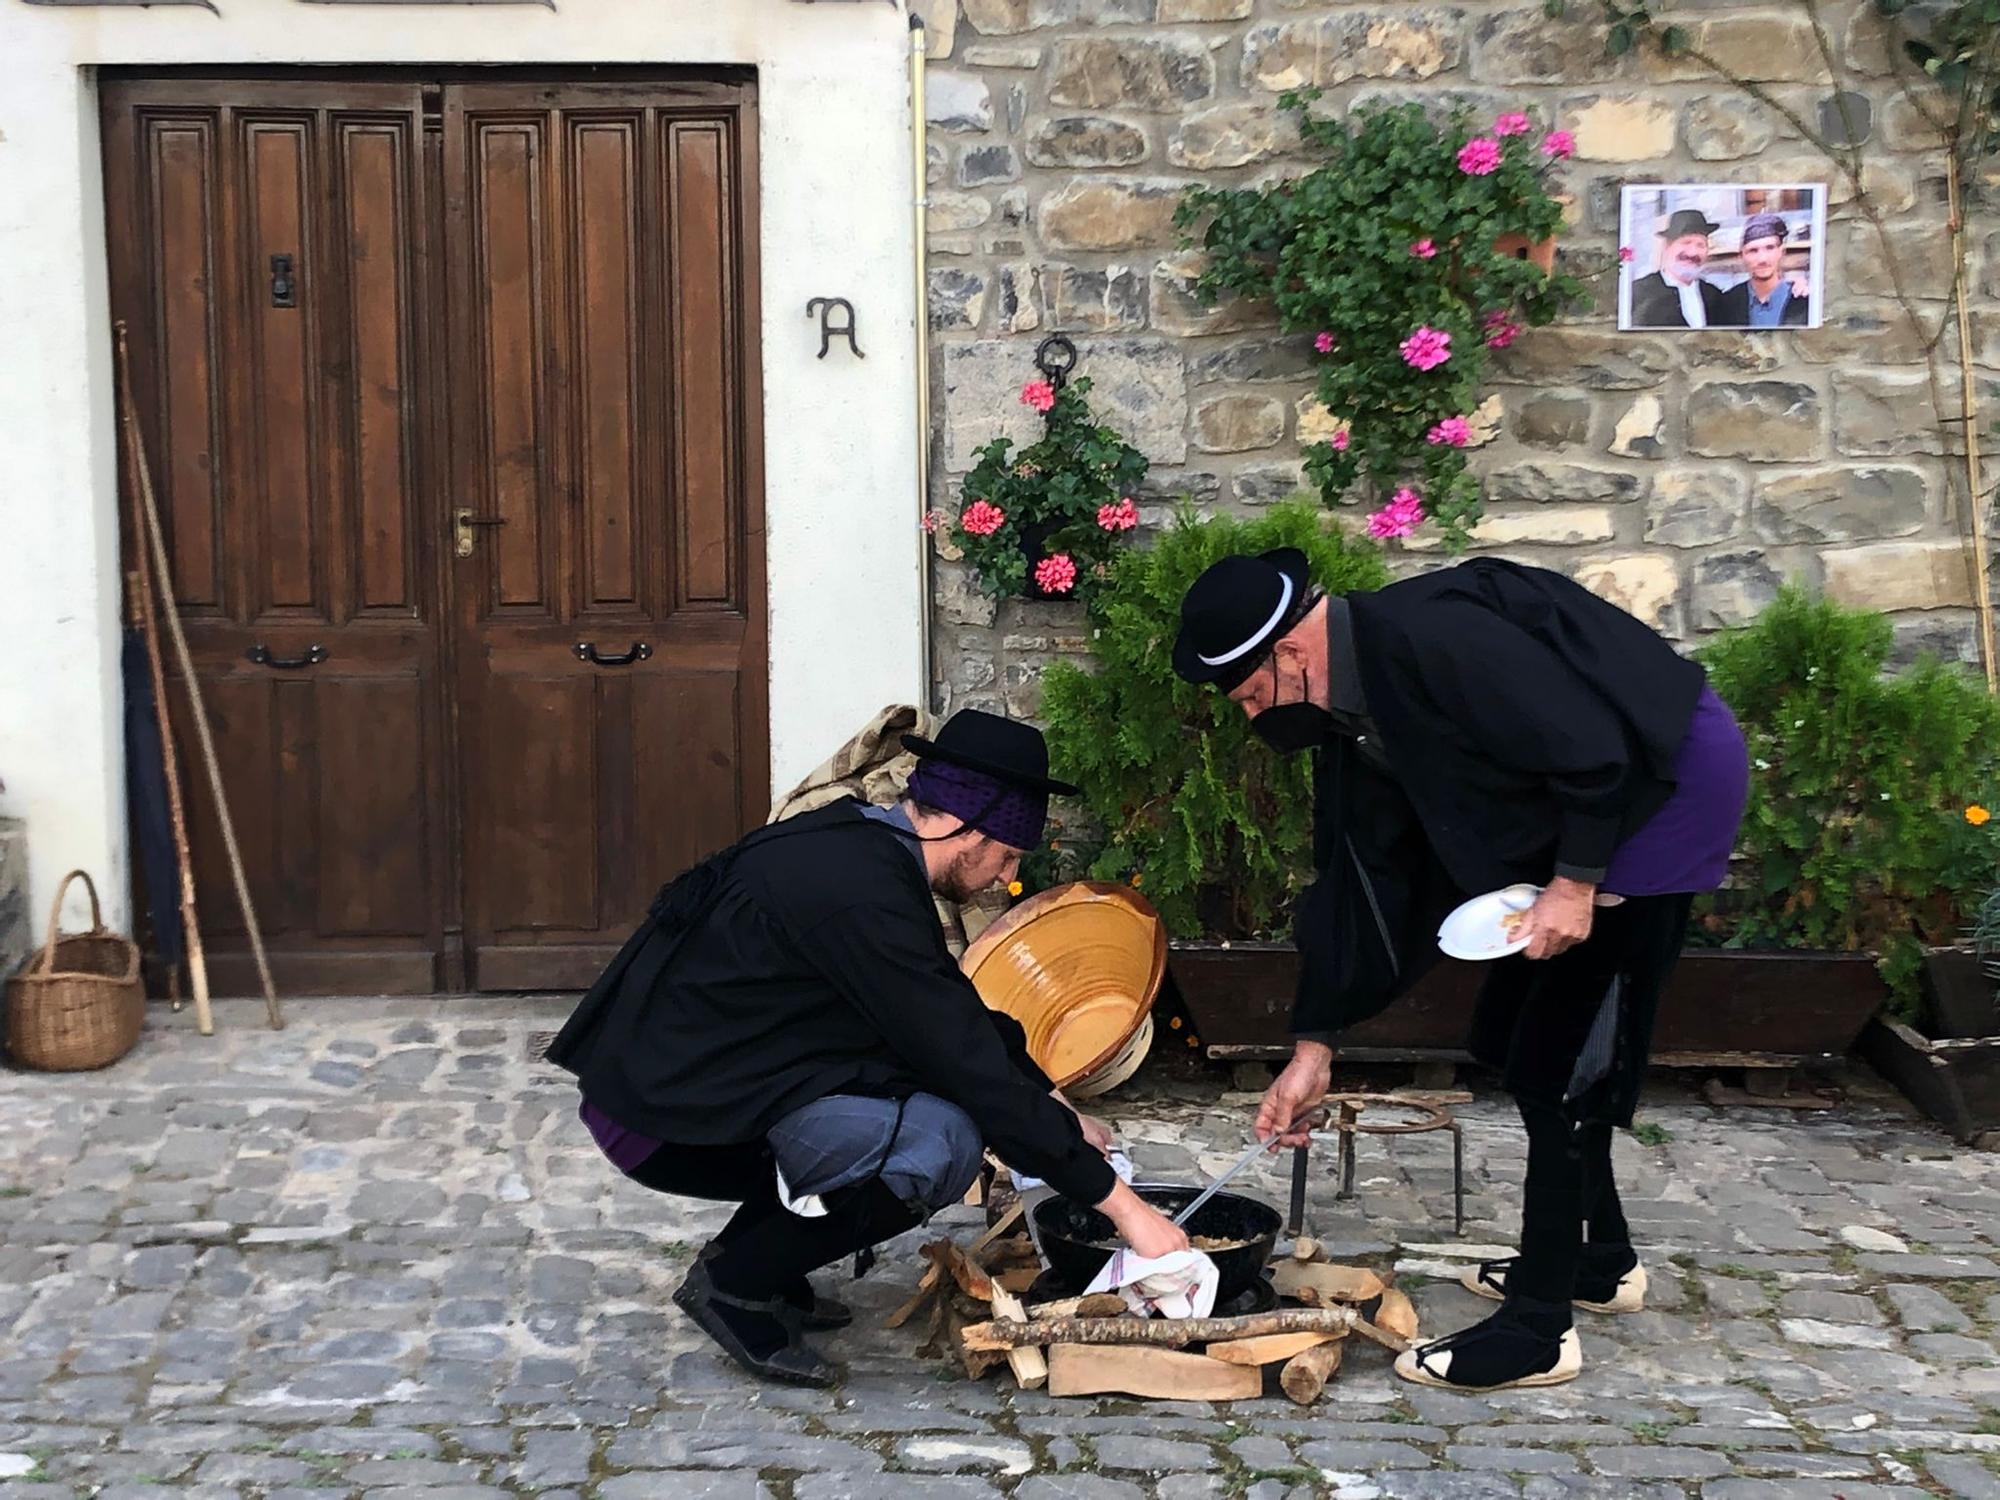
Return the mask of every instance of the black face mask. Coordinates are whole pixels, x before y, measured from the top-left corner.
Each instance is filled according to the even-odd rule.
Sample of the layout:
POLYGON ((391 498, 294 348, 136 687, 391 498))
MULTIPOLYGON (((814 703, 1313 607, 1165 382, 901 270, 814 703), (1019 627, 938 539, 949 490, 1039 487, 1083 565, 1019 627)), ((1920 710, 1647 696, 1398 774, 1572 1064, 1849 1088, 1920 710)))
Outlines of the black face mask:
MULTIPOLYGON (((1269 746, 1280 755, 1291 755, 1316 748, 1325 742, 1335 727, 1334 716, 1311 701, 1309 678, 1306 678, 1303 697, 1298 701, 1273 705, 1252 718, 1250 728, 1269 746)), ((1276 687, 1276 660, 1274 655, 1272 662, 1275 695, 1276 687)))

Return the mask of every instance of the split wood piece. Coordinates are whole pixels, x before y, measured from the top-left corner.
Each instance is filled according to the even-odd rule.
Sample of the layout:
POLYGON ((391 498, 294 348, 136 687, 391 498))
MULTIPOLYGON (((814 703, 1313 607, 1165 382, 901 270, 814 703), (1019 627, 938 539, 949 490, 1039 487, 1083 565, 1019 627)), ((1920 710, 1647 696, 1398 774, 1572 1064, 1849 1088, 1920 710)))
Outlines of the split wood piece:
POLYGON ((1748 1107, 1819 1111, 1837 1109, 1843 1101, 1838 1097, 1829 1098, 1816 1095, 1760 1095, 1727 1086, 1717 1079, 1709 1079, 1702 1090, 1705 1101, 1715 1107, 1748 1107))
POLYGON ((1328 1381, 1340 1366, 1343 1349, 1342 1343, 1333 1342, 1319 1345, 1298 1354, 1287 1362, 1280 1374, 1280 1386, 1290 1399, 1301 1405, 1310 1405, 1320 1398, 1328 1381))
POLYGON ((1384 1290, 1373 1321, 1378 1327, 1393 1333, 1407 1341, 1415 1341, 1418 1331, 1418 1317, 1410 1298, 1404 1293, 1392 1287, 1384 1290))
POLYGON ((921 1252, 923 1256, 950 1274, 959 1289, 977 1301, 990 1304, 995 1293, 991 1278, 984 1269, 953 1242, 947 1239, 926 1245, 921 1252))
POLYGON ((1018 1296, 1025 1293, 1040 1277, 1042 1268, 1037 1264, 1030 1264, 1013 1266, 992 1275, 994 1285, 1018 1296))
POLYGON ((1317 1240, 1310 1237, 1302 1236, 1293 1244, 1291 1258, 1300 1263, 1323 1262, 1325 1258, 1323 1248, 1317 1240))
POLYGON ((1279 1263, 1274 1269, 1272 1283, 1279 1296, 1311 1305, 1366 1302, 1381 1295, 1386 1285, 1375 1272, 1363 1268, 1292 1260, 1279 1263))
MULTIPOLYGON (((934 1262, 925 1271, 920 1279, 916 1293, 885 1320, 883 1326, 888 1329, 899 1328, 918 1312, 935 1291, 942 1274, 938 1265, 934 1262)), ((976 1256, 989 1245, 1009 1232, 1022 1215, 1018 1201, 967 1248, 967 1254, 976 1256)))
MULTIPOLYGON (((1049 1367, 1042 1351, 1036 1347, 1018 1347, 1008 1350, 1006 1357, 1016 1381, 1023 1390, 1038 1390, 1048 1382, 1049 1367)), ((991 1299, 992 1310, 1001 1318, 1026 1322, 1026 1313, 1018 1298, 1008 1291, 995 1287, 991 1299)))
POLYGON ((1051 1396, 1118 1394, 1157 1399, 1211 1401, 1254 1399, 1262 1394, 1262 1368, 1234 1365, 1200 1355, 1159 1348, 1062 1344, 1048 1350, 1048 1391, 1051 1396))
POLYGON ((1088 1295, 1038 1304, 1028 1310, 1032 1319, 1078 1317, 1100 1319, 1116 1318, 1127 1314, 1129 1310, 1122 1297, 1115 1293, 1097 1293, 1088 1295))
POLYGON ((1347 1329, 1336 1331, 1265 1335, 1246 1339, 1212 1342, 1205 1347, 1208 1357, 1232 1364, 1261 1365, 1285 1362, 1308 1350, 1345 1337, 1347 1329))
POLYGON ((1092 1344, 1134 1344, 1170 1347, 1254 1337, 1268 1334, 1351 1330, 1400 1353, 1408 1342, 1396 1334, 1377 1328, 1349 1307, 1289 1310, 1241 1316, 1194 1319, 1084 1318, 1045 1318, 1023 1323, 1001 1320, 968 1326, 961 1335, 969 1348, 1002 1350, 1023 1345, 1092 1344))

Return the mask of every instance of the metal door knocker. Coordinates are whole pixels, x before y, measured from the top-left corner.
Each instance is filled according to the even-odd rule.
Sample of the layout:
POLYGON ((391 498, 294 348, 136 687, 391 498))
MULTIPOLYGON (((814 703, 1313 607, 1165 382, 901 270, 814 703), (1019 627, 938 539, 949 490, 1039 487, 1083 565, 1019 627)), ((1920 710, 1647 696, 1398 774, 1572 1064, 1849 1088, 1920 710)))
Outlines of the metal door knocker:
POLYGON ((1038 345, 1033 362, 1053 389, 1060 391, 1066 383, 1067 376, 1074 368, 1079 357, 1073 342, 1059 333, 1046 338, 1038 345))
POLYGON ((808 301, 806 310, 808 318, 819 317, 821 343, 817 358, 825 359, 833 337, 844 336, 856 358, 866 358, 858 346, 855 310, 847 299, 816 297, 808 301), (832 319, 836 309, 845 313, 845 323, 834 323, 832 319))

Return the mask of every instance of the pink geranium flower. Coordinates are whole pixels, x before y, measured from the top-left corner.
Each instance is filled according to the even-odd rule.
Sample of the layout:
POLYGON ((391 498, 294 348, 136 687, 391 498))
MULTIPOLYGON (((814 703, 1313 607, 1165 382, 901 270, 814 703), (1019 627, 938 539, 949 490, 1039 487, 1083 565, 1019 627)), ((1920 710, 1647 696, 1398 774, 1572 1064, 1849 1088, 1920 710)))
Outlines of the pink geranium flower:
POLYGON ((1128 495, 1114 504, 1105 504, 1098 508, 1096 519, 1100 528, 1109 532, 1120 532, 1136 527, 1139 519, 1134 501, 1128 495))
POLYGON ((1465 417, 1453 416, 1440 421, 1428 430, 1427 441, 1431 444, 1465 448, 1471 442, 1471 430, 1465 417))
POLYGON ((1317 351, 1323 354, 1331 353, 1337 344, 1330 331, 1320 331, 1314 339, 1314 346, 1317 351))
POLYGON ((1545 156, 1554 159, 1566 159, 1575 155, 1576 145, 1572 131, 1551 131, 1544 139, 1541 148, 1545 156))
POLYGON ((1348 429, 1343 428, 1335 433, 1330 440, 1330 446, 1336 451, 1346 451, 1350 445, 1351 437, 1348 429))
POLYGON ((1428 371, 1450 360, 1451 334, 1422 325, 1401 343, 1400 350, 1405 363, 1421 371, 1428 371))
POLYGON ((1054 388, 1049 382, 1037 380, 1026 383, 1022 388, 1020 398, 1022 402, 1040 413, 1046 413, 1053 407, 1056 398, 1054 388))
POLYGON ((936 529, 936 514, 927 512, 921 520, 921 529, 927 533, 934 533, 936 529))
POLYGON ((1435 257, 1437 249, 1433 241, 1429 238, 1422 238, 1412 243, 1408 250, 1410 254, 1421 259, 1429 259, 1435 257))
POLYGON ((1499 350, 1509 347, 1524 329, 1510 318, 1507 309, 1501 308, 1488 313, 1484 321, 1485 341, 1489 348, 1499 350))
POLYGON ((1368 517, 1367 523, 1370 534, 1378 540, 1411 536, 1426 518, 1420 495, 1412 489, 1405 487, 1398 490, 1388 504, 1368 517))
POLYGON ((961 515, 960 524, 967 533, 974 535, 990 535, 1005 525, 1006 517, 1003 511, 986 500, 980 499, 967 506, 961 515))
POLYGON ((1479 136, 1468 141, 1458 154, 1458 164, 1461 170, 1469 175, 1488 175, 1497 169, 1502 159, 1502 149, 1499 143, 1491 137, 1479 136))
POLYGON ((1077 568, 1070 555, 1058 553, 1044 558, 1035 566, 1034 578, 1038 588, 1047 593, 1067 593, 1073 589, 1077 576, 1077 568))
POLYGON ((1618 253, 1618 258, 1621 263, 1632 263, 1636 258, 1636 252, 1634 248, 1629 246, 1620 246, 1618 253))
POLYGON ((1526 113, 1518 112, 1509 112, 1501 115, 1496 119, 1493 129, 1496 136, 1504 138, 1527 133, 1532 129, 1532 121, 1526 113))

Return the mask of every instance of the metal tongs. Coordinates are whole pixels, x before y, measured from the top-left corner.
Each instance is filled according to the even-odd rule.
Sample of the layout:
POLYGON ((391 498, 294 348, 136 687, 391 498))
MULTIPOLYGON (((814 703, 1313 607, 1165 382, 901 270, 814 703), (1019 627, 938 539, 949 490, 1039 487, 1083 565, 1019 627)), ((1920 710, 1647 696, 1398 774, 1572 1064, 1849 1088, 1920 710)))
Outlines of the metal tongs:
POLYGON ((1277 1150, 1284 1134, 1296 1132, 1317 1116, 1319 1127, 1330 1121, 1330 1111, 1324 1106, 1316 1106, 1294 1120, 1288 1128, 1266 1141, 1255 1141, 1233 1164, 1217 1177, 1171 1220, 1175 1226, 1184 1226, 1214 1196, 1263 1154, 1277 1150))

